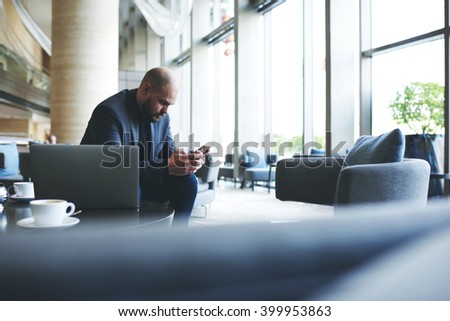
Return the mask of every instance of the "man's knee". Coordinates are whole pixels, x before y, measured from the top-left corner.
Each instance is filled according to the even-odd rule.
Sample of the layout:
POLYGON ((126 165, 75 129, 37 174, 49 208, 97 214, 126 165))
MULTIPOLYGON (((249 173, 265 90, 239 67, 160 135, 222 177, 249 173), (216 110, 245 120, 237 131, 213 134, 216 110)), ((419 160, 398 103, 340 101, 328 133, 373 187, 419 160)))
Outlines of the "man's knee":
POLYGON ((190 175, 180 176, 182 178, 182 182, 180 184, 180 188, 186 191, 195 195, 197 194, 197 187, 198 189, 197 179, 195 175, 193 174, 188 174, 190 175))

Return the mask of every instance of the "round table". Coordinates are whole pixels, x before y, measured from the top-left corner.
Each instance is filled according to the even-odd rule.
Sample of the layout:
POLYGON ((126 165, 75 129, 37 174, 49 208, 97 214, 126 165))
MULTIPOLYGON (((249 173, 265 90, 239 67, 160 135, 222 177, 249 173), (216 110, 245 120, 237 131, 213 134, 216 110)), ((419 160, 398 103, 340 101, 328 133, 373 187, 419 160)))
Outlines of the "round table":
POLYGON ((175 211, 169 205, 152 202, 141 202, 139 209, 84 209, 78 214, 72 217, 80 220, 71 219, 75 224, 66 227, 46 228, 26 228, 18 226, 17 222, 24 219, 30 219, 32 215, 30 206, 28 202, 15 201, 10 199, 3 204, 3 211, 0 212, 0 233, 5 234, 5 233, 40 232, 44 232, 60 230, 66 230, 72 232, 95 230, 99 231, 104 230, 115 230, 143 228, 156 229, 171 228, 175 211))

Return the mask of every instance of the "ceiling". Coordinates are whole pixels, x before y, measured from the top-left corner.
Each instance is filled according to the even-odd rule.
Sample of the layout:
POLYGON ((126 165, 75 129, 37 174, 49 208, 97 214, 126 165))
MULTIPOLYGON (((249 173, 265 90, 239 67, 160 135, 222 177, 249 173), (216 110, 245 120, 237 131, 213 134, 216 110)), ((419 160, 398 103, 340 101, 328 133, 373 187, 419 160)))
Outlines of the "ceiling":
MULTIPOLYGON (((34 21, 41 29, 45 34, 51 41, 52 8, 52 0, 15 0, 20 2, 34 21)), ((127 32, 135 26, 138 22, 138 20, 143 20, 142 14, 135 12, 134 4, 133 0, 120 0, 120 4, 121 15, 119 16, 120 20, 120 26, 119 30, 121 34, 127 32), (129 21, 129 12, 134 12, 135 17, 139 17, 137 19, 133 19, 129 21)))

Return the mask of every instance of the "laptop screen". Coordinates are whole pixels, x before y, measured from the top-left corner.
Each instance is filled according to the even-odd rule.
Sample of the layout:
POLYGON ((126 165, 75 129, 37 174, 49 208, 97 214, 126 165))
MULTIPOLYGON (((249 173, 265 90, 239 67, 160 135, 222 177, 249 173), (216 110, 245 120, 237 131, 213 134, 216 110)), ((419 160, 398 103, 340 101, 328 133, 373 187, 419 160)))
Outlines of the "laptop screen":
POLYGON ((138 147, 134 146, 106 145, 90 145, 34 144, 30 146, 32 173, 36 199, 63 199, 74 203, 77 208, 137 208, 139 204, 139 164, 138 147))

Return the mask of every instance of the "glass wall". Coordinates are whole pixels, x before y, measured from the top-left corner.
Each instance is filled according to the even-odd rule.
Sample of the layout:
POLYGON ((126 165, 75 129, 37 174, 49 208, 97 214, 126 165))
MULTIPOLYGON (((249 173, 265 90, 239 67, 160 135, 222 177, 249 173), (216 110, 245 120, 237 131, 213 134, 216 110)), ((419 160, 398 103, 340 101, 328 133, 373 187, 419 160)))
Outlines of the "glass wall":
POLYGON ((270 99, 271 133, 278 146, 283 142, 292 143, 292 147, 284 150, 284 156, 289 156, 295 153, 303 153, 303 145, 312 141, 325 148, 326 104, 326 74, 325 57, 326 53, 325 28, 325 0, 304 1, 288 0, 266 15, 266 26, 270 32, 265 32, 265 41, 270 41, 270 48, 265 48, 264 53, 270 56, 269 62, 266 66, 266 77, 270 77, 270 99))
POLYGON ((217 28, 225 22, 234 16, 234 0, 210 0, 210 29, 212 30, 217 28))
MULTIPOLYGON (((208 88, 210 95, 208 95, 209 100, 208 104, 213 110, 211 122, 215 125, 211 127, 214 132, 209 135, 224 148, 224 154, 226 146, 234 141, 235 123, 235 59, 234 32, 225 37, 221 37, 221 40, 216 40, 210 45, 208 53, 208 71, 209 75, 208 88)), ((217 29, 234 16, 234 0, 210 0, 210 31, 217 29)))
POLYGON ((181 80, 181 87, 177 101, 175 105, 171 106, 169 110, 171 121, 171 125, 172 133, 176 141, 184 142, 185 143, 189 141, 189 136, 191 132, 191 123, 190 125, 191 113, 190 103, 191 97, 190 92, 191 76, 191 65, 190 60, 184 64, 177 70, 179 79, 181 80))
MULTIPOLYGON (((310 32, 311 36, 311 43, 305 48, 305 52, 309 52, 311 56, 311 73, 305 81, 310 80, 312 88, 311 93, 311 106, 305 105, 306 113, 311 113, 312 119, 312 140, 325 148, 326 124, 326 57, 325 8, 325 0, 311 0, 311 12, 304 14, 309 14, 312 18, 311 28, 310 32)), ((305 95, 309 94, 306 91, 305 95)))
POLYGON ((189 49, 191 45, 191 17, 188 19, 187 20, 185 26, 181 35, 180 36, 180 53, 189 49))
POLYGON ((213 136, 224 148, 234 141, 235 115, 235 69, 234 40, 230 37, 210 47, 209 52, 210 59, 209 60, 210 79, 214 79, 211 84, 213 88, 211 88, 213 93, 210 97, 210 106, 214 106, 215 115, 214 124, 215 132, 213 136))
MULTIPOLYGON (((292 148, 282 150, 285 157, 297 153, 302 153, 306 120, 310 131, 307 137, 325 146, 325 105, 326 97, 325 34, 325 0, 308 0, 309 5, 306 13, 304 0, 288 0, 263 14, 253 13, 261 18, 253 20, 259 24, 254 36, 258 38, 258 46, 255 50, 255 59, 250 63, 257 63, 262 76, 258 79, 258 109, 263 110, 254 121, 251 130, 259 135, 262 142, 266 134, 270 133, 271 142, 276 142, 278 147, 283 143, 292 143, 292 148), (304 15, 307 15, 311 23, 305 27, 304 15), (305 45, 305 33, 309 33, 309 42, 305 45), (313 65, 305 72, 305 63, 313 65), (305 51, 309 58, 305 62, 305 51), (306 88, 308 100, 304 97, 306 88)), ((235 78, 236 63, 234 33, 230 32, 226 36, 212 42, 208 50, 208 89, 208 104, 213 110, 213 132, 211 136, 225 148, 235 140, 236 113, 235 78)), ((211 31, 215 32, 234 14, 234 1, 210 0, 211 31)), ((179 103, 189 105, 190 101, 186 97, 190 79, 183 76, 183 93, 179 103)), ((177 111, 177 120, 175 125, 179 128, 187 128, 180 117, 186 116, 177 111)), ((185 52, 188 37, 187 28, 181 39, 181 49, 185 52)), ((188 74, 189 66, 185 61, 182 65, 183 75, 188 74)))
POLYGON ((444 27, 444 0, 394 0, 371 0, 372 11, 371 17, 372 19, 372 44, 374 48, 382 46, 387 44, 396 42, 430 32, 444 27))
MULTIPOLYGON (((371 16, 371 35, 363 34, 362 37, 371 37, 372 47, 362 54, 370 58, 372 66, 370 78, 372 83, 372 134, 378 134, 399 126, 407 134, 422 134, 421 130, 416 130, 410 125, 394 120, 394 111, 390 106, 394 105, 395 98, 411 88, 414 83, 431 84, 441 88, 443 93, 445 82, 445 49, 443 37, 444 17, 444 8, 445 0, 418 1, 401 0, 397 1, 379 0, 371 1, 370 12, 363 13, 362 19, 371 16)), ((441 128, 436 132, 443 133, 445 128, 441 128)))
MULTIPOLYGON (((397 127, 401 129, 405 134, 422 134, 421 126, 417 124, 399 124, 393 118, 393 111, 389 106, 393 104, 398 94, 403 94, 404 90, 407 85, 410 89, 413 83, 436 83, 443 87, 445 82, 444 45, 444 41, 442 40, 429 42, 418 46, 414 46, 373 57, 372 62, 372 102, 373 106, 372 119, 372 130, 373 134, 380 134, 397 127)), ((439 128, 436 133, 443 134, 444 128, 439 128)))
MULTIPOLYGON (((448 133, 445 109, 448 105, 446 91, 449 87, 446 71, 449 67, 446 46, 446 38, 449 27, 445 25, 445 7, 448 6, 449 0, 412 1, 408 0, 391 1, 387 0, 361 0, 362 42, 364 46, 362 54, 362 76, 362 113, 371 114, 371 133, 376 135, 398 127, 406 134, 406 146, 405 157, 423 158, 429 161, 432 173, 449 172, 448 150, 445 134, 448 133)), ((430 181, 429 196, 442 195, 442 188, 437 179, 430 181)))
POLYGON ((303 143, 303 49, 303 1, 293 0, 288 1, 272 10, 270 14, 266 14, 267 18, 271 19, 270 28, 270 34, 266 33, 265 38, 271 37, 271 47, 264 52, 271 55, 270 65, 269 63, 271 82, 271 99, 270 103, 271 109, 272 121, 271 125, 272 139, 278 143, 278 147, 281 142, 291 142, 293 147, 285 151, 288 153, 301 152, 303 143))

